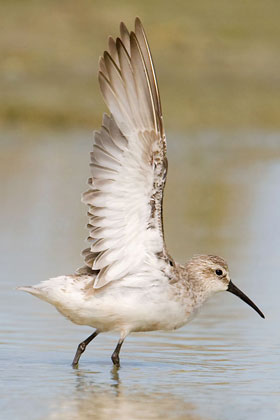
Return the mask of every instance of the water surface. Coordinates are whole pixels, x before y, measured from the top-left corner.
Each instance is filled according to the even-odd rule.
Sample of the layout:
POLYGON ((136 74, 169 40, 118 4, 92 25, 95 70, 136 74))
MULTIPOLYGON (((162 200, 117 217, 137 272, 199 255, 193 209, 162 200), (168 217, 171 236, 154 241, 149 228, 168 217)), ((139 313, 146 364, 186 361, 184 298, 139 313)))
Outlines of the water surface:
POLYGON ((264 132, 217 133, 213 132, 190 133, 186 136, 169 133, 169 169, 164 212, 167 244, 172 254, 181 262, 195 253, 213 253, 223 255, 229 262, 233 281, 257 303, 266 315, 264 321, 249 307, 232 295, 223 292, 208 302, 194 321, 178 331, 132 335, 127 338, 121 353, 122 366, 118 371, 111 366, 110 356, 119 338, 114 334, 99 335, 82 356, 79 369, 73 370, 70 365, 78 344, 92 332, 90 328, 77 326, 64 319, 50 305, 15 290, 16 285, 33 284, 49 277, 73 272, 82 262, 79 254, 85 243, 86 210, 79 200, 89 173, 87 165, 91 139, 87 132, 65 132, 25 133, 13 130, 1 134, 2 159, 0 167, 1 185, 1 287, 1 388, 0 417, 28 420, 47 419, 163 419, 275 420, 280 418, 279 329, 280 169, 280 134, 264 132))

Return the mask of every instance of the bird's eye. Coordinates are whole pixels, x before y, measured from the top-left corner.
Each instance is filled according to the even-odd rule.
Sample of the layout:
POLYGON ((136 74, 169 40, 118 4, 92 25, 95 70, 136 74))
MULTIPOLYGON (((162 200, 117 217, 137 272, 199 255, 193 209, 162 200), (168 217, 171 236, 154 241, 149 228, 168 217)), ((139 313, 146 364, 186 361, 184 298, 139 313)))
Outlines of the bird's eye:
POLYGON ((216 271, 215 269, 215 273, 219 276, 220 276, 224 273, 223 272, 221 269, 217 269, 216 271))

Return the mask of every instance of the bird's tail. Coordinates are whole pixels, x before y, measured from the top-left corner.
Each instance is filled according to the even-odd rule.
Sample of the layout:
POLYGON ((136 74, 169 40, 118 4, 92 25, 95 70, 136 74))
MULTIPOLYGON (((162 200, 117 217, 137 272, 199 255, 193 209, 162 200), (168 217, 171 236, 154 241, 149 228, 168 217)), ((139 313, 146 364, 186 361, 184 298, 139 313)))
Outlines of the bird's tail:
POLYGON ((20 286, 16 288, 18 290, 27 292, 35 296, 40 296, 41 294, 40 288, 39 290, 38 288, 31 286, 20 286))

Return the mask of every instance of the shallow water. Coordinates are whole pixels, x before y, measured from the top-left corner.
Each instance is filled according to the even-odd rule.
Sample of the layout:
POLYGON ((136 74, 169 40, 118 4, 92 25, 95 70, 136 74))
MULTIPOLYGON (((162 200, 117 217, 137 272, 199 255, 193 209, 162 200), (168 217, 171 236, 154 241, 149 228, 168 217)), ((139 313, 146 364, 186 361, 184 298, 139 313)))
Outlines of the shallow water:
POLYGON ((100 335, 88 348, 81 360, 79 369, 73 370, 70 366, 77 344, 91 333, 91 328, 75 326, 59 315, 50 305, 15 290, 16 285, 33 284, 48 277, 71 272, 81 265, 80 250, 84 247, 86 210, 79 200, 89 173, 87 164, 91 141, 87 132, 29 133, 13 130, 1 134, 1 239, 1 341, 0 366, 1 388, 0 418, 29 419, 163 419, 275 420, 280 418, 280 383, 279 364, 280 342, 279 319, 280 179, 280 133, 257 132, 221 133, 210 132, 190 133, 187 138, 169 133, 169 172, 165 202, 165 226, 168 248, 182 262, 195 253, 215 253, 224 256, 229 262, 233 281, 258 304, 267 317, 264 321, 249 307, 232 295, 220 294, 207 303, 193 322, 178 331, 132 335, 126 340, 121 353, 122 366, 118 371, 112 368, 110 356, 118 338, 112 334, 100 335))

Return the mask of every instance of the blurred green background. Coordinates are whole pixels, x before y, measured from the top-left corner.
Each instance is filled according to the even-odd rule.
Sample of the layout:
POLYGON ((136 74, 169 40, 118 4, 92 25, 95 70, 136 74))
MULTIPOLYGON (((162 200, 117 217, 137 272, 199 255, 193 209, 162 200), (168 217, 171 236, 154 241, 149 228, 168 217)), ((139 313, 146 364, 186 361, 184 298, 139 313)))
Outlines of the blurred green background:
POLYGON ((101 119, 101 113, 105 108, 99 90, 96 76, 98 58, 106 47, 108 35, 117 36, 121 19, 132 29, 135 16, 139 16, 142 20, 148 36, 154 59, 158 76, 167 130, 198 129, 210 127, 215 129, 254 128, 276 129, 280 127, 279 109, 280 83, 280 2, 276 0, 226 0, 152 1, 104 0, 100 1, 80 0, 17 0, 7 1, 1 0, 0 5, 1 24, 0 29, 0 89, 1 93, 0 122, 5 125, 97 128, 101 119))
POLYGON ((280 0, 268 0, 92 1, 86 0, 0 0, 0 144, 0 195, 1 199, 0 238, 1 291, 0 312, 1 355, 0 374, 2 381, 0 417, 7 419, 33 420, 44 419, 90 420, 127 419, 279 420, 279 332, 280 168, 280 0), (85 182, 89 175, 89 152, 92 147, 92 129, 99 129, 104 106, 97 82, 98 59, 107 46, 107 35, 117 36, 121 19, 131 28, 137 15, 142 19, 150 42, 158 76, 168 141, 169 171, 164 203, 165 230, 168 249, 177 261, 186 262, 192 254, 207 253, 221 255, 229 261, 233 281, 257 303, 266 315, 266 321, 261 320, 244 304, 228 294, 214 298, 193 323, 178 332, 141 335, 127 339, 123 351, 123 365, 118 377, 111 369, 110 356, 117 337, 109 336, 97 340, 82 359, 81 368, 74 372, 69 365, 77 344, 89 334, 58 315, 51 306, 16 291, 16 286, 30 284, 64 273, 71 273, 83 263, 79 252, 87 246, 84 240, 88 235, 86 208, 80 201, 80 193, 87 189, 85 182))

